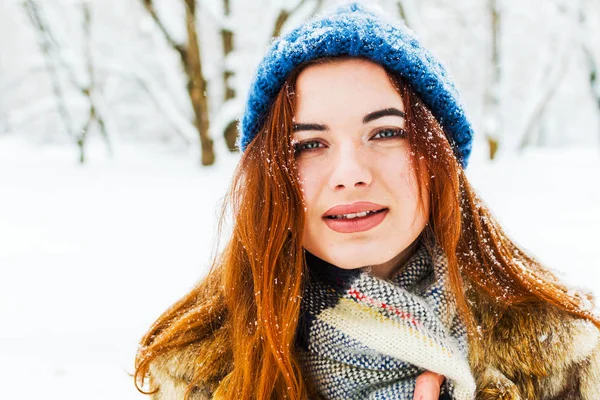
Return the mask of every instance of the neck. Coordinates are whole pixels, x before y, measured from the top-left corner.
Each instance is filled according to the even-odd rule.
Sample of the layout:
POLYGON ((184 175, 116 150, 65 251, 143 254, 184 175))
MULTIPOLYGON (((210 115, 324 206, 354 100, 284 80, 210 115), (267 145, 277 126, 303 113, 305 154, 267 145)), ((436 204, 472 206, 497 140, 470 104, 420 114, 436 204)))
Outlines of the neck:
POLYGON ((371 275, 386 279, 392 279, 406 264, 416 251, 419 242, 419 237, 409 245, 409 246, 393 258, 390 260, 384 263, 376 265, 368 266, 367 269, 371 275))

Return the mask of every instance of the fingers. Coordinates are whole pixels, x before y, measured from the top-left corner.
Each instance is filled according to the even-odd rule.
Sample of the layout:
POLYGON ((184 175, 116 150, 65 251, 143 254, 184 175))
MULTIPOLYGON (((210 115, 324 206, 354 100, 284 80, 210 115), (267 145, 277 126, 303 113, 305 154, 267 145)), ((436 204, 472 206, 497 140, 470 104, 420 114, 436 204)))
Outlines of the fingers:
POLYGON ((440 388, 444 380, 445 379, 443 375, 435 374, 437 373, 427 371, 417 377, 416 382, 416 386, 414 394, 413 400, 438 400, 440 393, 440 388))

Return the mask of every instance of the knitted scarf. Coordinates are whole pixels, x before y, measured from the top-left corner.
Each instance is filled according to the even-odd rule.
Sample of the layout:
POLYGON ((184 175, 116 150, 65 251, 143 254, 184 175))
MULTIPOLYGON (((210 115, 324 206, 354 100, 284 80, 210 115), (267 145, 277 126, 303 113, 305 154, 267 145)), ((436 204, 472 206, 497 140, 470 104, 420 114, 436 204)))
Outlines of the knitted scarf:
POLYGON ((421 245, 400 272, 391 280, 380 279, 363 270, 346 270, 338 268, 306 252, 309 275, 302 301, 302 313, 298 335, 300 360, 306 373, 318 392, 327 399, 412 399, 417 377, 427 370, 444 375, 446 379, 441 389, 441 399, 474 399, 475 384, 467 359, 466 329, 458 317, 455 303, 447 285, 447 260, 440 247, 421 245))

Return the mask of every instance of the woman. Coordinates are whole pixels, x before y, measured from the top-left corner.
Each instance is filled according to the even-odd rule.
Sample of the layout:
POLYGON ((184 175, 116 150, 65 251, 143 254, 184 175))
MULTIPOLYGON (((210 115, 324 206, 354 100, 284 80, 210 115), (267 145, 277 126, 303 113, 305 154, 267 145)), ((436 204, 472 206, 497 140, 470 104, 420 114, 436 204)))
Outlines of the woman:
POLYGON ((443 67, 404 29, 353 3, 301 27, 274 43, 256 73, 241 126, 240 146, 244 150, 229 193, 234 225, 231 239, 205 279, 159 318, 142 340, 136 361, 136 384, 142 386, 146 377, 157 399, 251 398, 402 399, 439 397, 420 382, 435 379, 442 399, 597 399, 600 392, 600 322, 587 305, 591 299, 567 289, 554 276, 510 240, 469 185, 465 175, 473 133, 454 88, 443 67))

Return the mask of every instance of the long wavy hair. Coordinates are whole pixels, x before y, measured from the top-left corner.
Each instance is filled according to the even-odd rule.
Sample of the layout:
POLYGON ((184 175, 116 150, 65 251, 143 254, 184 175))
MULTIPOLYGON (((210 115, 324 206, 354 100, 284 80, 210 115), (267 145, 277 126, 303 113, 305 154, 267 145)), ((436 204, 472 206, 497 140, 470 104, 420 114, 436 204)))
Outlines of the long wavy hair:
MULTIPOLYGON (((217 399, 306 399, 310 393, 310 382, 305 381, 297 358, 295 342, 306 268, 302 242, 304 223, 304 206, 296 170, 292 137, 296 80, 301 70, 314 63, 335 62, 336 58, 314 60, 299 66, 288 77, 265 118, 261 131, 246 148, 234 175, 220 221, 233 214, 233 227, 231 236, 221 254, 216 257, 208 274, 197 286, 160 316, 142 339, 136 358, 135 384, 142 393, 149 377, 149 392, 154 391, 150 371, 152 362, 162 357, 171 357, 184 348, 195 345, 196 361, 186 396, 199 388, 209 391, 217 399)), ((422 102, 400 78, 388 72, 390 80, 402 98, 405 107, 407 132, 414 167, 419 181, 419 190, 427 190, 430 198, 430 216, 427 231, 444 250, 448 258, 449 284, 471 338, 476 337, 476 327, 465 293, 468 282, 505 309, 524 303, 548 303, 572 315, 590 320, 600 328, 600 322, 585 306, 592 298, 570 291, 551 273, 508 238, 497 221, 469 184, 462 167, 442 128, 422 102)))

